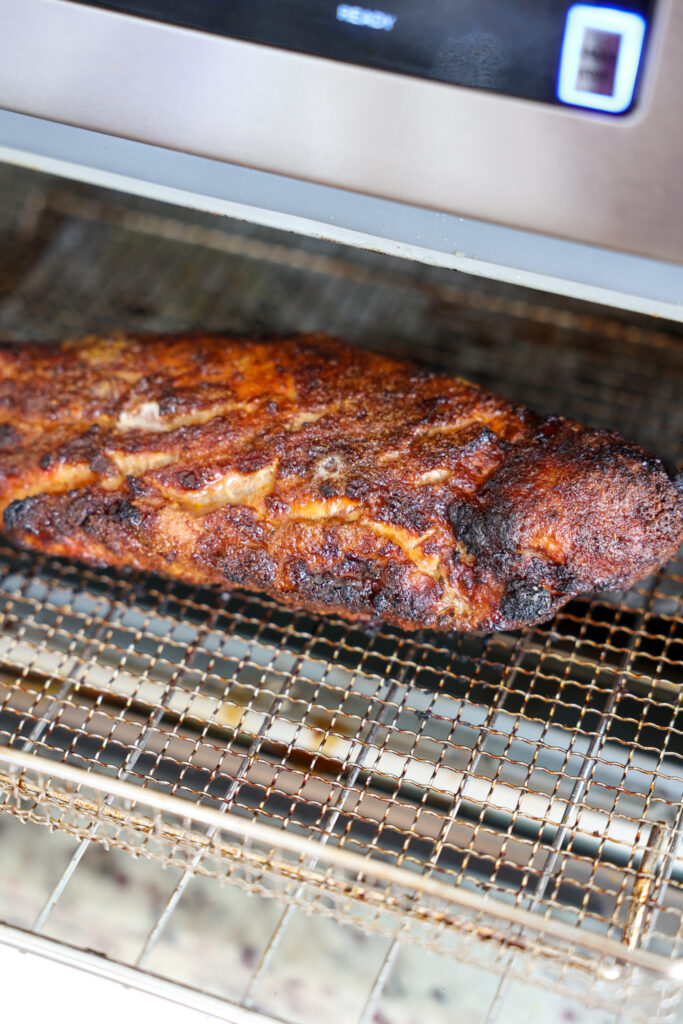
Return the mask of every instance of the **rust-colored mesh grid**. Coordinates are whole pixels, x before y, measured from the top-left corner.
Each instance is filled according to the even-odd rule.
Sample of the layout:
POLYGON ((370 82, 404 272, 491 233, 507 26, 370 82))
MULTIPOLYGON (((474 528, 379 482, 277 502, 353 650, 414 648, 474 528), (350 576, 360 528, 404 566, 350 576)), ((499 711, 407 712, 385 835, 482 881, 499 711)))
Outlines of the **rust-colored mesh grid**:
MULTIPOLYGON (((278 896, 282 900, 471 959, 505 975, 525 977, 623 1012, 633 1020, 675 1020, 678 959, 683 958, 683 628, 681 559, 628 592, 576 599, 547 625, 512 634, 453 636, 353 627, 338 620, 288 612, 262 596, 192 588, 139 574, 118 575, 0 548, 0 787, 5 811, 187 869, 278 896)), ((357 342, 404 352, 463 373, 512 397, 623 431, 674 461, 681 461, 683 344, 678 328, 458 278, 444 272, 284 236, 6 170, 0 204, 0 329, 5 336, 50 338, 111 327, 328 329, 357 342)), ((175 909, 172 902, 148 939, 142 962, 175 909)))

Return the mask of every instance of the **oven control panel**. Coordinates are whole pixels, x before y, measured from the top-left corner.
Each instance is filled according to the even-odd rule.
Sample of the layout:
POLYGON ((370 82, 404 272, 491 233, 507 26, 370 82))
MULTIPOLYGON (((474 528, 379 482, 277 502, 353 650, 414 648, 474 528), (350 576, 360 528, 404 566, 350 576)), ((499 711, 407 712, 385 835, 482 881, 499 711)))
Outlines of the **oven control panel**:
POLYGON ((637 103, 639 82, 655 0, 626 0, 618 5, 572 3, 561 0, 379 0, 380 7, 366 0, 362 5, 331 0, 75 0, 79 2, 245 40, 365 66, 551 104, 559 104, 617 115, 627 113, 637 103))

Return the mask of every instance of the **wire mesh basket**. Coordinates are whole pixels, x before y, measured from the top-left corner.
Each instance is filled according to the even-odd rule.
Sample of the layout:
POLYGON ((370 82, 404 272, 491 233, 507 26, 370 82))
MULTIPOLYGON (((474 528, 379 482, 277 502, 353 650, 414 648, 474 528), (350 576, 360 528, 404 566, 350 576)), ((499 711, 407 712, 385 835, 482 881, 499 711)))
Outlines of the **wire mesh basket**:
MULTIPOLYGON (((576 599, 544 626, 495 635, 406 634, 386 626, 367 628, 286 610, 260 595, 195 588, 139 574, 96 570, 0 547, 0 809, 76 837, 80 843, 35 926, 40 931, 90 843, 100 843, 182 869, 179 881, 137 959, 142 967, 192 876, 203 875, 388 936, 397 943, 413 942, 510 978, 523 978, 636 1021, 675 1021, 683 984, 683 627, 681 558, 628 592, 576 599)), ((12 244, 9 265, 0 265, 0 324, 6 336, 46 338, 123 326, 166 329, 204 327, 328 328, 359 342, 406 353, 421 338, 420 356, 536 405, 617 427, 675 461, 680 458, 683 345, 676 329, 480 285, 456 285, 447 273, 251 230, 218 228, 208 218, 23 175, 11 180, 15 198, 0 215, 12 244)))

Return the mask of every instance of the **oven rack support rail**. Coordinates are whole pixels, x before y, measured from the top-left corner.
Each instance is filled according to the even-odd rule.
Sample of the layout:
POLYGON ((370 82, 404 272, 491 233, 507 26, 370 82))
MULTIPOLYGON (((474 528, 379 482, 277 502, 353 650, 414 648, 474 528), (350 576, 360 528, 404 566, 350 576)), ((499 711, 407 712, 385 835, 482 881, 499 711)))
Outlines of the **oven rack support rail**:
MULTIPOLYGON (((595 970, 594 957, 600 957, 599 972, 605 980, 623 983, 625 969, 640 969, 679 984, 683 983, 683 958, 668 959, 585 930, 579 937, 572 926, 458 886, 448 886, 429 877, 387 863, 238 816, 134 784, 10 747, 1 747, 0 793, 7 811, 11 803, 21 817, 21 805, 72 806, 90 819, 92 829, 109 824, 140 836, 178 843, 190 854, 199 852, 234 863, 246 862, 257 876, 269 871, 293 886, 312 885, 339 901, 354 901, 399 915, 398 935, 408 918, 441 931, 448 929, 533 956, 555 957, 576 967, 595 970), (169 822, 183 820, 183 829, 169 822)), ((116 845, 113 836, 92 834, 92 838, 116 845)), ((135 852, 148 854, 143 845, 135 852)), ((391 933, 384 925, 377 930, 391 933)))

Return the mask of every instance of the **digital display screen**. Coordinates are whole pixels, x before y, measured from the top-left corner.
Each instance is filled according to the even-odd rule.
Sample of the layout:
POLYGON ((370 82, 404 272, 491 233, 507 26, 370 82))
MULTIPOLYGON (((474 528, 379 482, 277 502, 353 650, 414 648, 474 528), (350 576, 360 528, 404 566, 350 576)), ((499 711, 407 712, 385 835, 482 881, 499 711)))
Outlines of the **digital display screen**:
POLYGON ((381 0, 380 6, 336 2, 332 0, 75 0, 79 2, 236 38, 360 65, 552 104, 561 104, 618 115, 633 109, 655 0, 629 0, 618 7, 606 4, 572 4, 563 0, 381 0))
POLYGON ((611 113, 622 113, 632 105, 647 25, 645 18, 637 12, 585 4, 574 4, 568 11, 563 41, 558 80, 558 99, 563 102, 611 113))

